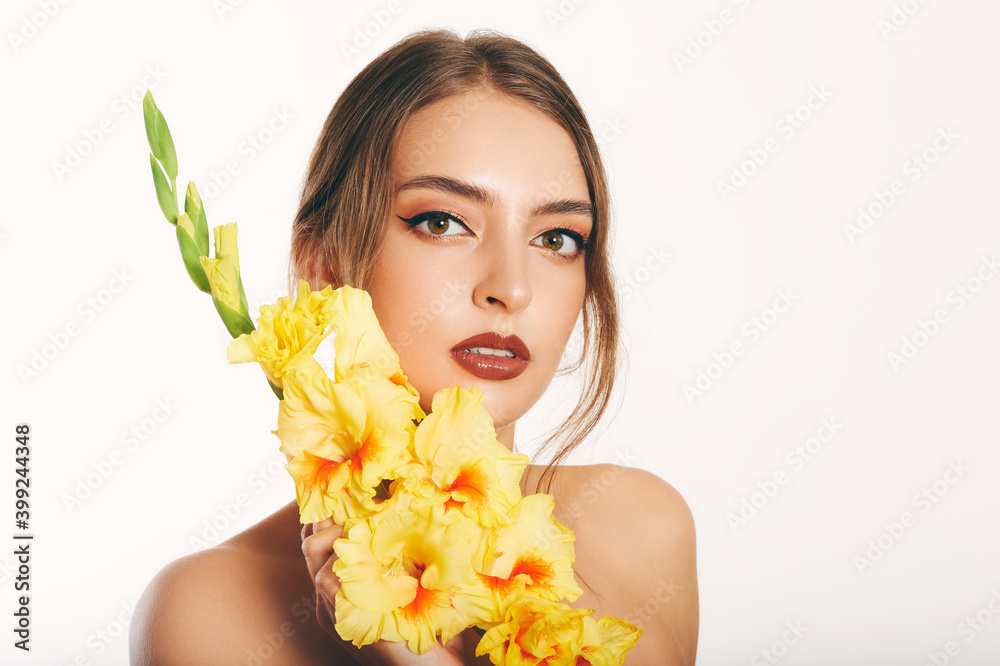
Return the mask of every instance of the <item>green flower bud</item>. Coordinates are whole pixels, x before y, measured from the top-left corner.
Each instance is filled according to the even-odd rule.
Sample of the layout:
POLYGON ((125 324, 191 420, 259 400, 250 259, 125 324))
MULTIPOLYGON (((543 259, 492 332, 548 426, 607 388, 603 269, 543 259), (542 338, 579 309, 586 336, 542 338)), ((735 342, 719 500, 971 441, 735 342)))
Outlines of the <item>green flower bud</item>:
POLYGON ((212 293, 211 285, 203 267, 201 263, 201 254, 194 238, 195 228, 186 212, 179 215, 176 230, 177 238, 183 260, 188 273, 195 285, 203 292, 212 293))
POLYGON ((208 232, 208 228, 206 216, 203 204, 194 182, 193 181, 188 184, 185 200, 185 211, 193 222, 195 231, 193 235, 199 249, 200 254, 207 257, 209 253, 208 232))

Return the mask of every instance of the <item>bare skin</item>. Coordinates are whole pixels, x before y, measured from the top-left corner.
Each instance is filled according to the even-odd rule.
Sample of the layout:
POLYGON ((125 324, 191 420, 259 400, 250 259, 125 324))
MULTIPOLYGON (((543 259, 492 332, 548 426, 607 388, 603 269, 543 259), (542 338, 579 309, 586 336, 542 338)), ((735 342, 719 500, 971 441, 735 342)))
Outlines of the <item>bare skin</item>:
MULTIPOLYGON (((396 192, 369 291, 380 323, 429 414, 435 391, 456 385, 480 387, 501 444, 513 448, 515 422, 534 405, 551 382, 584 301, 587 280, 581 250, 592 229, 587 181, 571 138, 559 125, 537 110, 485 90, 434 102, 413 116, 399 137, 391 166, 396 192), (485 330, 518 335, 530 350, 530 362, 519 376, 504 380, 481 380, 451 359, 451 347, 485 330)), ((401 644, 377 643, 359 652, 339 641, 331 620, 338 581, 330 570, 335 557, 332 547, 342 528, 327 521, 302 529, 295 501, 221 545, 170 563, 153 579, 140 601, 130 631, 132 664, 450 664, 490 663, 472 656, 477 639, 471 630, 450 644, 419 658, 401 644)), ((556 519, 576 533, 576 569, 584 594, 571 605, 632 621, 646 632, 628 655, 628 664, 693 664, 697 645, 698 609, 694 526, 687 504, 671 486, 648 472, 609 465, 562 467, 552 488, 556 519)), ((530 467, 521 482, 524 494, 536 492, 542 468, 530 467)))

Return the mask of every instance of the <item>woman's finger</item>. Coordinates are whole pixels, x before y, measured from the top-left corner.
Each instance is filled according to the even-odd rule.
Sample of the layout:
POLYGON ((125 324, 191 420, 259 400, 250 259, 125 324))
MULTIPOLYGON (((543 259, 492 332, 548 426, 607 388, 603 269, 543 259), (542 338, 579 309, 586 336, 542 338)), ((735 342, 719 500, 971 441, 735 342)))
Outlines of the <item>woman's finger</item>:
POLYGON ((334 602, 339 583, 339 579, 333 571, 332 567, 337 558, 332 544, 343 534, 343 527, 328 519, 317 523, 305 524, 302 533, 302 551, 317 594, 317 619, 321 627, 330 634, 336 636, 334 628, 335 617, 334 602))
POLYGON ((343 528, 328 519, 317 523, 308 523, 303 529, 302 549, 310 575, 314 580, 320 569, 334 554, 333 543, 343 535, 343 528))

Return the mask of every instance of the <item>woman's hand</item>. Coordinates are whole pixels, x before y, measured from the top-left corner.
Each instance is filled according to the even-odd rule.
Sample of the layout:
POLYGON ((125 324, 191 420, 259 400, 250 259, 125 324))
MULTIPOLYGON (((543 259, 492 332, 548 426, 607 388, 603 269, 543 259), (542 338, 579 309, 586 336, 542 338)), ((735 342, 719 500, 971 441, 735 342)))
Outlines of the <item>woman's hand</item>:
POLYGON ((341 638, 334 628, 335 619, 335 599, 340 583, 332 565, 338 560, 332 544, 343 535, 343 527, 328 519, 317 523, 306 523, 302 530, 302 550, 317 594, 317 618, 320 626, 340 644, 359 663, 374 666, 378 665, 425 666, 464 666, 468 664, 490 664, 488 657, 477 660, 474 656, 479 637, 471 628, 451 640, 446 646, 437 642, 426 654, 418 655, 410 651, 405 642, 379 641, 359 649, 341 638))

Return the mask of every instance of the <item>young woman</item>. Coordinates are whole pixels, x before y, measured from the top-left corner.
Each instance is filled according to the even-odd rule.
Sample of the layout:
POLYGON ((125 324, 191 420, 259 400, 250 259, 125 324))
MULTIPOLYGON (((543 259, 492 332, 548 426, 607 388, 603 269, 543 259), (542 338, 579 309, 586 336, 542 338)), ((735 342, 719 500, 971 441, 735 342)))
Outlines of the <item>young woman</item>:
MULTIPOLYGON (((548 442, 566 441, 554 458, 558 461, 597 425, 611 394, 617 361, 618 313, 609 260, 610 197, 600 155, 579 103, 550 63, 520 41, 481 31, 463 39, 448 31, 427 31, 410 36, 373 61, 349 85, 330 113, 312 156, 293 233, 291 269, 315 288, 348 284, 369 290, 376 313, 427 413, 435 391, 455 385, 480 387, 501 443, 513 448, 515 423, 541 397, 555 375, 577 318, 583 313, 584 351, 569 370, 584 372, 584 390, 571 417, 548 442)), ((301 526, 295 500, 264 520, 216 547, 169 563, 150 583, 134 616, 129 645, 133 664, 473 664, 477 637, 471 630, 424 655, 412 655, 403 643, 380 642, 358 650, 341 641, 332 627, 336 589, 333 543, 343 531, 330 521, 301 526)), ((683 499, 671 486, 648 472, 609 465, 529 467, 522 481, 523 493, 548 492, 555 496, 555 517, 576 533, 576 569, 584 594, 571 605, 631 621, 645 631, 626 659, 629 664, 694 664, 697 643, 698 605, 693 519, 683 499)))

